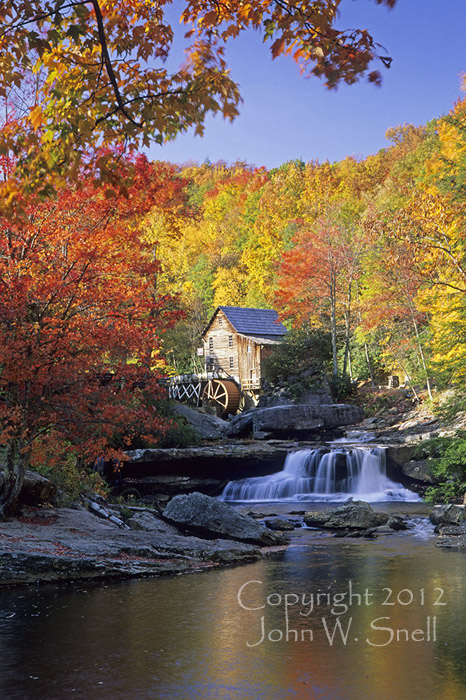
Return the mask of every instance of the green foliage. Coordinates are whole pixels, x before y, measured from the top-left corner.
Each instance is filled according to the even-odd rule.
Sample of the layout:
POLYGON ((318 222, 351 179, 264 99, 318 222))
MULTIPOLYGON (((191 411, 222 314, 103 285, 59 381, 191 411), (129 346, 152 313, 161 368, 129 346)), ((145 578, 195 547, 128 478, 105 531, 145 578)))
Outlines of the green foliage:
POLYGON ((201 445, 201 438, 195 429, 190 425, 186 421, 183 417, 177 416, 176 419, 177 422, 165 433, 157 444, 157 447, 170 448, 197 446, 201 445))
POLYGON ((351 397, 354 393, 354 385, 349 375, 347 374, 340 374, 338 375, 331 375, 328 380, 332 397, 334 401, 341 402, 351 397))
POLYGON ((426 491, 425 497, 428 502, 462 502, 466 489, 466 431, 459 431, 457 435, 453 437, 434 438, 421 444, 418 456, 428 456, 434 459, 434 466, 433 471, 435 476, 441 483, 430 487, 426 491))
POLYGON ((201 444, 201 440, 199 435, 195 429, 188 423, 184 417, 177 414, 173 408, 173 402, 167 399, 165 399, 157 402, 157 412, 168 422, 170 427, 164 434, 160 436, 157 443, 157 447, 166 448, 197 446, 201 444))
POLYGON ((307 373, 311 376, 328 371, 331 363, 331 339, 329 333, 320 329, 304 328, 297 328, 289 331, 282 343, 273 347, 269 354, 264 361, 264 374, 267 380, 274 384, 285 382, 307 373))
POLYGON ((100 475, 91 468, 83 465, 81 459, 75 454, 72 444, 62 446, 61 453, 57 455, 57 448, 55 448, 53 454, 48 450, 41 451, 31 465, 33 470, 57 484, 66 494, 65 504, 68 505, 75 501, 82 494, 98 494, 105 498, 108 493, 108 486, 100 475))

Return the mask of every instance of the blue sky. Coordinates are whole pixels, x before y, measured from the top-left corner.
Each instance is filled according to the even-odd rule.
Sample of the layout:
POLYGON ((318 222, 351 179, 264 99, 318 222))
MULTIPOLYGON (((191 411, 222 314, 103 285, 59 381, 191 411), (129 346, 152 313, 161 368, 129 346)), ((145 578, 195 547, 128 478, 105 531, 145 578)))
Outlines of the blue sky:
POLYGON ((181 163, 224 160, 231 163, 237 160, 271 168, 293 159, 335 161, 350 155, 363 157, 386 146, 385 132, 390 127, 405 123, 422 124, 449 111, 456 100, 464 94, 461 89, 463 73, 466 69, 466 0, 399 0, 393 11, 379 6, 370 0, 343 0, 338 26, 342 28, 356 27, 370 29, 377 41, 385 46, 394 63, 389 71, 380 67, 384 84, 379 88, 365 82, 351 86, 340 86, 337 91, 328 91, 318 79, 303 77, 291 59, 282 56, 272 62, 268 46, 257 32, 250 32, 232 41, 227 51, 227 60, 244 100, 239 116, 232 125, 219 117, 207 119, 204 138, 186 133, 164 147, 153 145, 149 151, 151 158, 181 163))

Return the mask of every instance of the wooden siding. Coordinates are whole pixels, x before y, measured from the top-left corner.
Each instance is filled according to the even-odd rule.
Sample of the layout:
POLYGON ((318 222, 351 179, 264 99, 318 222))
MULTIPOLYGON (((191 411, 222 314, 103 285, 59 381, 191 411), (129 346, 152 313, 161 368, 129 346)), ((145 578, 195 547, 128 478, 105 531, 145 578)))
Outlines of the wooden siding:
POLYGON ((220 369, 235 379, 241 386, 243 390, 249 389, 254 390, 259 389, 264 376, 263 367, 264 358, 270 353, 271 348, 267 343, 263 344, 259 342, 259 338, 253 339, 246 334, 237 332, 223 310, 219 308, 212 319, 203 335, 205 366, 205 370, 208 372, 220 369))
POLYGON ((237 334, 223 312, 219 311, 216 317, 207 332, 204 338, 205 367, 207 371, 220 368, 240 381, 240 366, 238 354, 238 349, 237 334), (232 346, 230 346, 230 336, 232 339, 232 346), (232 364, 230 358, 234 358, 232 364))

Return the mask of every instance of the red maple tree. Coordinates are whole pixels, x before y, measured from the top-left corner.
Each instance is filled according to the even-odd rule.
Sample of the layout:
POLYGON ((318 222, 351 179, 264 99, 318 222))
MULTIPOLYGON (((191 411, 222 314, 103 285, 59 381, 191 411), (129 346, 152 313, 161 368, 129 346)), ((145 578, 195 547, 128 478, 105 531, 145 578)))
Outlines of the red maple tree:
POLYGON ((14 508, 35 444, 46 445, 48 449, 66 441, 87 461, 100 457, 122 459, 122 447, 131 443, 135 436, 150 436, 152 441, 166 429, 167 422, 158 416, 154 403, 162 393, 157 381, 158 348, 160 335, 178 316, 173 299, 157 295, 154 285, 159 266, 139 229, 142 218, 153 205, 169 206, 171 198, 167 194, 167 174, 161 164, 151 164, 139 157, 132 165, 133 179, 126 198, 117 190, 112 197, 85 185, 63 190, 57 199, 26 207, 27 215, 16 221, 0 219, 0 445, 4 446, 5 471, 0 491, 0 518, 14 508))

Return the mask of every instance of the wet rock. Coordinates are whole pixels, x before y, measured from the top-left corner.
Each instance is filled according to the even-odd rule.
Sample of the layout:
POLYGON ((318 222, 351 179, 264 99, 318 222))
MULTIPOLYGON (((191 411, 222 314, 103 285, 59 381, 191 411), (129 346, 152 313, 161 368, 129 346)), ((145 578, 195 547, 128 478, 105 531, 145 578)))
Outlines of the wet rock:
POLYGON ((447 504, 439 507, 430 513, 429 518, 433 525, 437 527, 441 525, 461 525, 466 519, 466 515, 465 508, 466 507, 452 504, 447 504))
POLYGON ((436 547, 447 548, 462 549, 466 548, 466 534, 455 536, 450 535, 438 536, 436 543, 436 547))
POLYGON ((40 517, 41 512, 36 508, 24 509, 24 514, 20 518, 0 523, 0 586, 47 581, 65 581, 100 578, 116 578, 146 575, 172 574, 212 567, 224 564, 243 563, 257 560, 262 554, 258 546, 224 539, 208 540, 197 537, 181 535, 177 529, 163 522, 165 529, 156 531, 121 529, 109 519, 100 518, 82 507, 80 509, 64 508, 46 512, 47 517, 40 517))
POLYGON ((342 538, 346 537, 359 538, 363 538, 374 539, 378 533, 378 527, 372 527, 374 528, 360 529, 345 529, 337 530, 334 537, 342 538))
POLYGON ((399 531, 408 529, 408 526, 404 518, 398 515, 391 515, 386 523, 388 527, 395 531, 399 531))
POLYGON ((265 522, 266 527, 272 530, 277 531, 286 531, 295 529, 295 524, 284 518, 274 518, 270 519, 266 519, 265 522))
POLYGON ((214 498, 196 492, 188 495, 179 495, 172 499, 164 510, 163 516, 170 522, 202 536, 227 538, 265 546, 285 543, 287 540, 282 536, 272 532, 258 523, 254 519, 239 513, 232 507, 214 498))
POLYGON ((449 535, 453 536, 462 535, 466 535, 466 523, 459 525, 445 525, 439 527, 439 531, 440 535, 449 535))
POLYGON ((304 521, 306 525, 314 527, 329 529, 345 529, 366 530, 384 525, 389 520, 389 516, 384 513, 376 513, 367 502, 360 501, 351 501, 328 511, 306 512, 304 516, 304 521))

